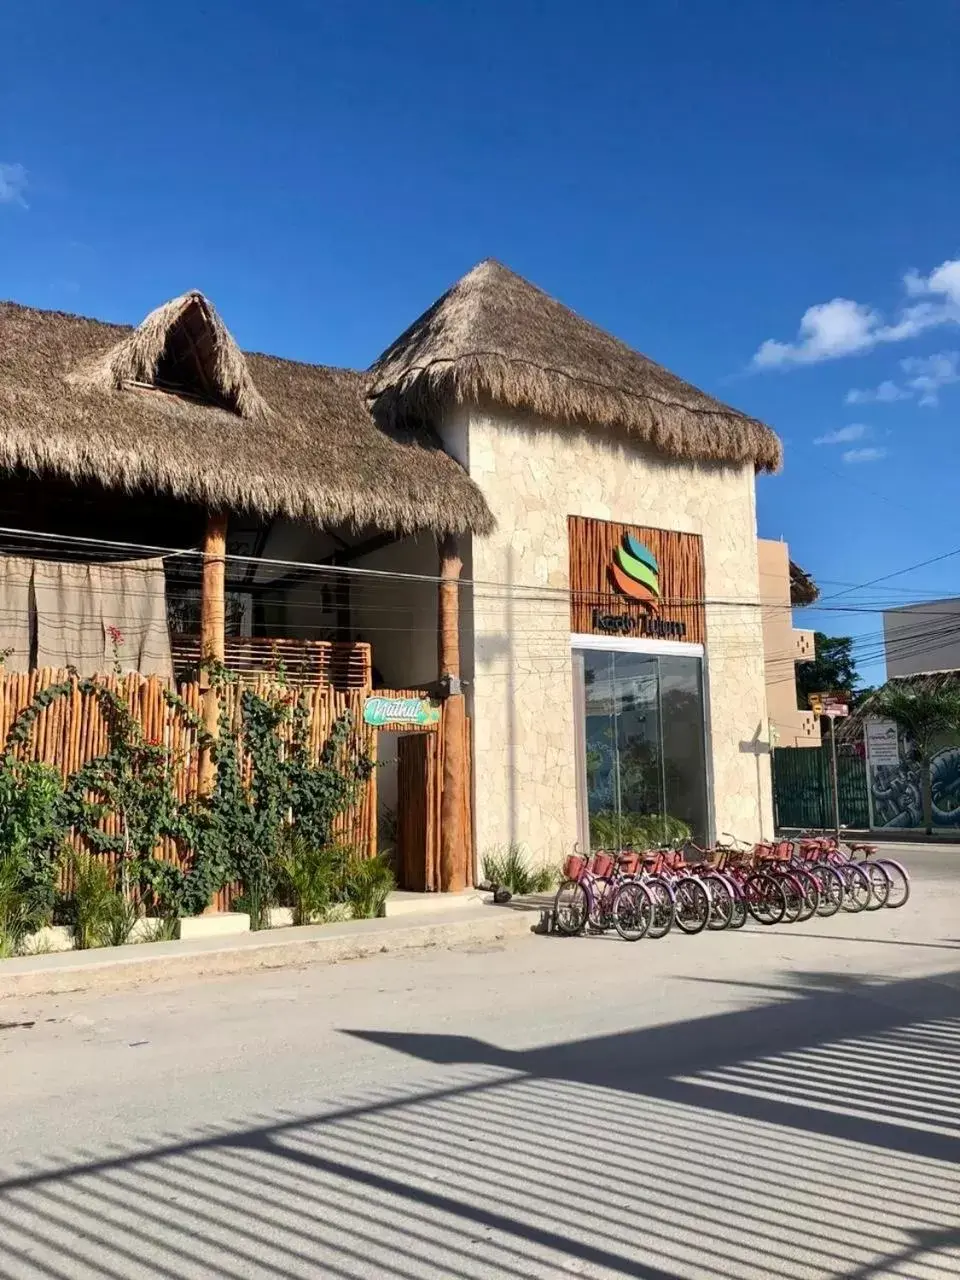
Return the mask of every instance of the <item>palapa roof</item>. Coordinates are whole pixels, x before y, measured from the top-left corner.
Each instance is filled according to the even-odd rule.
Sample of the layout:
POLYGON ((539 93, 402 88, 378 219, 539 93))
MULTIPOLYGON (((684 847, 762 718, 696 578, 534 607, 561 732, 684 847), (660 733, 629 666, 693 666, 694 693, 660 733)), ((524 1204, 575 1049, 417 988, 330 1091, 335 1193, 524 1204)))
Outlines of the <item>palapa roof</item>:
POLYGON ((483 494, 426 427, 376 422, 367 401, 371 375, 241 352, 209 301, 194 291, 163 305, 136 329, 0 302, 0 466, 99 482, 125 491, 158 491, 207 506, 306 520, 324 526, 343 524, 399 531, 488 532, 493 522, 483 494))
POLYGON ((777 471, 783 458, 780 440, 770 428, 704 393, 584 319, 499 263, 488 259, 464 276, 389 347, 372 367, 378 409, 394 422, 428 420, 449 404, 497 405, 550 422, 623 433, 671 457, 693 461, 752 462, 758 470, 777 471))
POLYGON ((498 405, 559 425, 622 434, 679 460, 739 463, 773 471, 781 464, 781 444, 771 429, 705 394, 588 322, 503 266, 490 260, 477 265, 413 324, 365 373, 242 353, 208 299, 189 291, 156 309, 136 328, 0 302, 0 465, 124 490, 161 492, 209 507, 304 520, 323 526, 377 527, 385 530, 487 533, 494 523, 482 492, 443 447, 431 427, 450 404, 498 405))
POLYGON ((820 598, 820 589, 810 574, 791 560, 789 564, 790 592, 790 601, 793 606, 802 607, 812 605, 820 598))

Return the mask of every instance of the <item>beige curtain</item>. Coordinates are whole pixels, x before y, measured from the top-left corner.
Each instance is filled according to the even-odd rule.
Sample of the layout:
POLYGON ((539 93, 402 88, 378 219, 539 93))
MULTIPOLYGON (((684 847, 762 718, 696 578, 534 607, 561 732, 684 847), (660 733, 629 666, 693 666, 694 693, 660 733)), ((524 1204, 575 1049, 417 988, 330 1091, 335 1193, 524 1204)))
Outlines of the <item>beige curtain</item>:
POLYGON ((35 561, 33 578, 37 623, 37 667, 75 667, 84 677, 113 670, 116 661, 123 670, 171 677, 172 665, 166 618, 165 585, 162 559, 110 564, 78 564, 35 561), (111 628, 119 633, 115 657, 111 628))
POLYGON ((172 662, 166 612, 165 576, 162 558, 96 566, 99 572, 104 634, 109 665, 113 663, 113 646, 108 629, 112 626, 118 628, 123 638, 118 647, 118 660, 123 670, 137 671, 146 675, 172 676, 172 662))
POLYGON ((34 561, 34 591, 37 620, 37 667, 60 669, 70 666, 76 667, 81 676, 91 676, 104 670, 105 647, 99 596, 95 574, 97 566, 80 563, 38 561, 34 561))
POLYGON ((30 669, 32 612, 31 599, 33 560, 0 555, 0 650, 7 651, 3 668, 12 671, 26 671, 30 669))

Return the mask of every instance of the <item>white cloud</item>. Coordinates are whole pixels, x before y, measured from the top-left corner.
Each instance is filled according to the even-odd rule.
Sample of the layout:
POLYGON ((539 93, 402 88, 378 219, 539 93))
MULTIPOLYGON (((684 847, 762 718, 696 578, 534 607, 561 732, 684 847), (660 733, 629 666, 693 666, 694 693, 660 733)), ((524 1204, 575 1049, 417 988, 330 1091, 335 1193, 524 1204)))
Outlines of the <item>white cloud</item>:
POLYGON ((828 432, 821 436, 814 439, 813 444, 818 445, 829 445, 850 443, 862 439, 869 434, 869 428, 863 424, 851 424, 851 425, 828 432))
POLYGON ((853 389, 848 392, 845 398, 846 404, 883 403, 889 403, 912 398, 911 394, 891 380, 886 380, 874 389, 853 389))
POLYGON ((923 296, 924 294, 939 295, 960 306, 960 259, 945 261, 925 278, 915 271, 908 272, 904 279, 905 286, 911 296, 923 296))
POLYGON ((936 407, 939 402, 938 392, 941 387, 960 382, 960 351, 944 351, 927 357, 913 357, 900 360, 900 367, 908 376, 904 385, 899 385, 891 380, 884 381, 875 389, 853 389, 847 393, 844 401, 849 404, 886 403, 917 398, 922 407, 936 407))
POLYGON ((842 456, 842 461, 847 464, 858 464, 878 461, 884 458, 887 453, 886 449, 875 447, 866 447, 845 451, 842 456))
POLYGON ((881 318, 869 308, 848 299, 836 298, 829 302, 810 307, 801 318, 797 342, 785 343, 770 339, 763 343, 753 358, 754 365, 761 368, 779 367, 793 363, 813 363, 864 350, 874 344, 874 335, 881 318))
POLYGON ((901 361, 901 366, 905 373, 911 375, 907 384, 919 397, 919 405, 929 407, 936 407, 939 402, 938 392, 941 387, 960 382, 960 351, 945 351, 923 358, 909 358, 901 361))
POLYGON ((960 322, 960 259, 945 261, 926 277, 912 269, 902 280, 907 297, 924 299, 903 307, 892 322, 886 322, 881 314, 870 306, 845 298, 837 298, 808 308, 801 319, 796 339, 790 343, 768 338, 753 356, 753 367, 759 369, 784 368, 796 365, 817 363, 871 350, 879 344, 905 341, 935 327, 960 322))
POLYGON ((15 204, 27 208, 24 195, 27 185, 27 174, 25 168, 20 164, 0 163, 0 204, 15 204))

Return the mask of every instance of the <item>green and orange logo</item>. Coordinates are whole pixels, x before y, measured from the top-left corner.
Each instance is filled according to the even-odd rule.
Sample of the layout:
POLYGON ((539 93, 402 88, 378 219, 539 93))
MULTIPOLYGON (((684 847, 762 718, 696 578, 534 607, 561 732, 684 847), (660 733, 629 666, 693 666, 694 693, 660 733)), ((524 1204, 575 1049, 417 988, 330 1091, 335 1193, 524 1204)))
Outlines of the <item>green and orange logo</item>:
POLYGON ((615 547, 609 570, 612 581, 618 591, 630 598, 654 608, 660 603, 659 565, 656 558, 649 549, 627 532, 622 539, 622 544, 615 547))

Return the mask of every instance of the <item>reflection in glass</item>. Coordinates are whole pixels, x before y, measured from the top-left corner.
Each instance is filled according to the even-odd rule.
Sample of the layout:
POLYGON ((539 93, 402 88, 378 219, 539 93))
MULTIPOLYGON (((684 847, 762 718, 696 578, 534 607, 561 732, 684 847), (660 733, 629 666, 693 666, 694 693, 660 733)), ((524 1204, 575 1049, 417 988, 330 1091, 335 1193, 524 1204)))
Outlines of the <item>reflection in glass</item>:
POLYGON ((592 848, 648 847, 689 837, 704 842, 707 826, 703 706, 700 659, 628 652, 583 650, 575 654, 577 701, 582 700, 582 792, 585 796, 590 842, 592 848))

